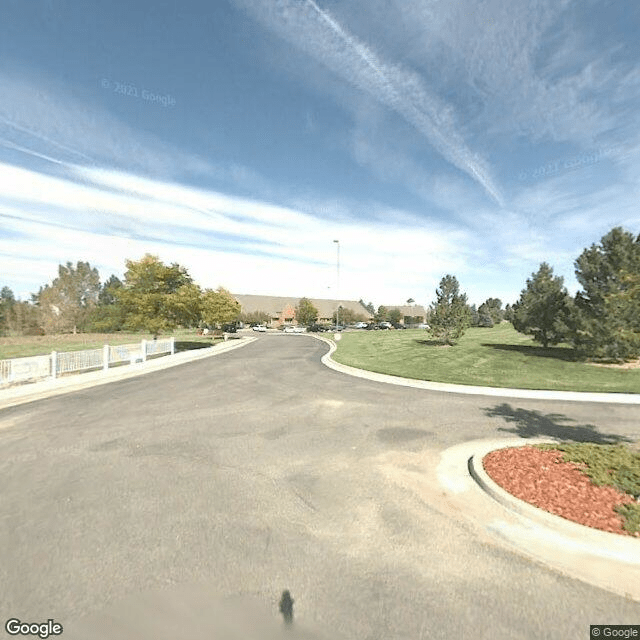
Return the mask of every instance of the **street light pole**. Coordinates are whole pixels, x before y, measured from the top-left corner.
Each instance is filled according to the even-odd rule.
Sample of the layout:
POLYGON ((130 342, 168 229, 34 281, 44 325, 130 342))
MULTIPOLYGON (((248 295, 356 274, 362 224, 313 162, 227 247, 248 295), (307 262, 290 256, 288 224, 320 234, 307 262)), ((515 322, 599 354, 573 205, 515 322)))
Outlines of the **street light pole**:
POLYGON ((340 266, 340 247, 339 240, 332 241, 337 244, 337 288, 336 290, 338 306, 336 314, 336 329, 339 325, 339 311, 340 307, 339 298, 339 288, 340 266))

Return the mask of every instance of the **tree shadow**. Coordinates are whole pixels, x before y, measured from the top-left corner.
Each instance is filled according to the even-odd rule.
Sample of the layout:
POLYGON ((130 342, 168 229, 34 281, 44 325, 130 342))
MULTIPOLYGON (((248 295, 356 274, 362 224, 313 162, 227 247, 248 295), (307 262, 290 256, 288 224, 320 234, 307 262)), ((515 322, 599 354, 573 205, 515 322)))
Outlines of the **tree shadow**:
POLYGON ((213 340, 210 342, 188 341, 175 341, 175 353, 196 349, 207 348, 213 344, 213 340))
POLYGON ((453 346, 442 342, 443 341, 432 339, 415 339, 414 341, 419 344, 421 344, 429 346, 453 346))
POLYGON ((585 442, 599 444, 615 444, 625 442, 629 443, 634 441, 626 437, 610 434, 603 434, 598 431, 596 426, 591 424, 579 425, 561 424, 575 421, 562 414, 544 414, 539 411, 519 408, 512 408, 510 404, 504 403, 494 407, 483 409, 488 417, 502 417, 506 422, 515 424, 514 428, 499 427, 497 430, 515 434, 522 438, 549 437, 562 441, 585 442))
POLYGON ((558 347, 547 347, 528 345, 520 345, 496 343, 481 343, 481 346, 496 349, 508 351, 516 351, 524 354, 528 356, 544 357, 573 362, 579 362, 584 360, 573 349, 558 347))

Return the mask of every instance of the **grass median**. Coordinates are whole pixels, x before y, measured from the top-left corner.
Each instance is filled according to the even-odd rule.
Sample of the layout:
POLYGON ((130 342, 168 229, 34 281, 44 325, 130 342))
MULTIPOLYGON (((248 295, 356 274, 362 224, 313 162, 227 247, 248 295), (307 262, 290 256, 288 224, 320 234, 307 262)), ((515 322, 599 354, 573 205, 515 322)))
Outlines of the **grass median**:
POLYGON ((567 344, 544 348, 536 343, 529 337, 516 332, 510 323, 503 323, 492 328, 469 328, 455 346, 443 346, 430 339, 428 332, 424 330, 369 331, 347 332, 343 334, 333 358, 337 362, 366 370, 414 379, 455 384, 528 389, 620 393, 640 393, 640 368, 627 368, 603 367, 581 360, 567 344))

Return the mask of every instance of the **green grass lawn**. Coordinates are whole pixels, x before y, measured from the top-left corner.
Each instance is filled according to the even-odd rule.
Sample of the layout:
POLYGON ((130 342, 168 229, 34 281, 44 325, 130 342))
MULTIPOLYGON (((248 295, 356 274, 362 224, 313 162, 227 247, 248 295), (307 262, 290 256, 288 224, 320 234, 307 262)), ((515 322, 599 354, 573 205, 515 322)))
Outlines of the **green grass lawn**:
MULTIPOLYGON (((96 333, 35 336, 0 337, 0 360, 14 358, 37 355, 47 355, 53 351, 64 352, 102 348, 103 344, 116 345, 139 343, 142 339, 152 340, 154 336, 144 333, 117 332, 109 334, 96 333)), ((176 352, 212 345, 214 341, 211 336, 196 336, 196 329, 179 329, 165 336, 161 335, 158 339, 165 339, 173 334, 176 338, 176 352)))
POLYGON ((348 332, 343 334, 333 358, 340 363, 367 370, 415 379, 467 385, 537 389, 599 392, 640 393, 640 369, 617 369, 601 367, 579 360, 566 344, 544 349, 527 336, 516 332, 510 323, 503 323, 490 329, 470 328, 455 346, 446 347, 436 344, 425 330, 379 331, 348 332))

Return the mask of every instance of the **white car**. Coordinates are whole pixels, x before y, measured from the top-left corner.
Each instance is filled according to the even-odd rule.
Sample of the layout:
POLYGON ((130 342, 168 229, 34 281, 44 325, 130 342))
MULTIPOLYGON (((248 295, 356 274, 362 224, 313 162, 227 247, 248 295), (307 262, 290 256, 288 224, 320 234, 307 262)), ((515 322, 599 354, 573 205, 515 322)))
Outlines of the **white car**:
POLYGON ((358 322, 353 326, 357 329, 364 329, 366 328, 368 323, 364 322, 358 322))
POLYGON ((266 332, 267 330, 265 326, 261 325, 258 325, 253 327, 253 331, 262 332, 266 332))
POLYGON ((293 326, 289 325, 284 327, 283 332, 286 333, 305 333, 306 331, 307 330, 303 327, 299 326, 293 326))

